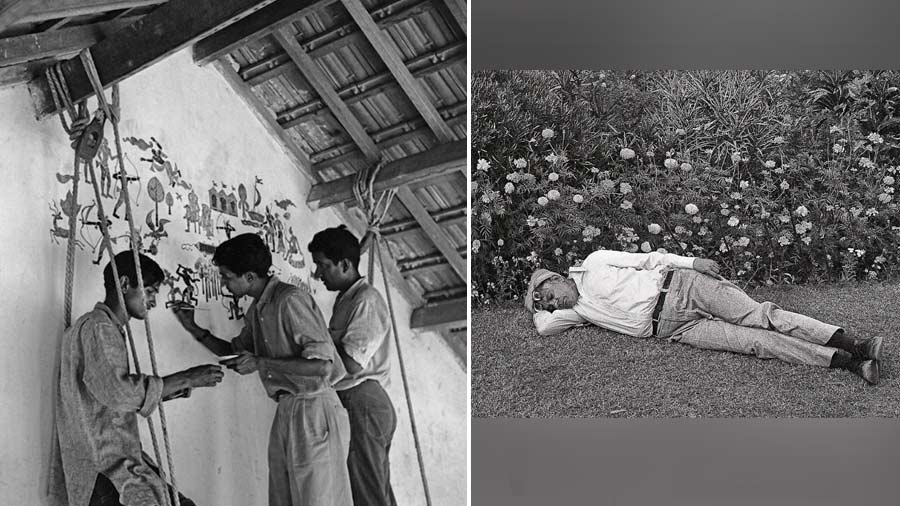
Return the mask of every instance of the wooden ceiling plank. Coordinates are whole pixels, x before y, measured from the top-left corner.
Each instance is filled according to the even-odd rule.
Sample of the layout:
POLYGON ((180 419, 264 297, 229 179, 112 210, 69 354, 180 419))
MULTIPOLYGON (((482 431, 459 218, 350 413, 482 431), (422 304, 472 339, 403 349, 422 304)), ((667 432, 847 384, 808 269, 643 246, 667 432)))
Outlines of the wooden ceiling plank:
POLYGON ((454 138, 452 130, 440 115, 435 106, 429 99, 422 87, 403 62, 399 53, 387 36, 376 23, 370 14, 359 0, 340 0, 343 4, 386 65, 409 98, 418 112, 420 113, 441 143, 451 142, 454 138))
MULTIPOLYGON (((381 191, 452 172, 466 165, 467 141, 456 141, 385 164, 380 171, 374 184, 375 191, 381 191)), ((354 200, 352 188, 357 178, 354 174, 336 180, 318 184, 312 187, 307 200, 311 204, 316 204, 320 207, 326 207, 354 200)))
POLYGON ((452 240, 446 232, 432 217, 409 187, 405 185, 397 188, 397 196, 410 213, 417 221, 425 234, 445 257, 456 274, 465 282, 467 278, 466 262, 456 250, 452 240))
MULTIPOLYGON (((206 36, 231 24, 270 4, 273 0, 171 0, 90 48, 101 81, 105 88, 130 76, 206 36)), ((76 58, 61 62, 62 71, 68 84, 70 96, 75 103, 93 95, 93 89, 80 60, 76 58)), ((42 74, 28 84, 39 118, 56 112, 46 78, 42 74)))
POLYGON ((0 66, 11 66, 37 60, 75 53, 100 41, 105 37, 119 29, 131 23, 126 20, 116 20, 90 25, 86 25, 0 39, 0 66))
POLYGON ((370 163, 376 163, 381 158, 380 151, 354 114, 338 95, 331 82, 322 70, 302 48, 293 35, 286 27, 275 32, 274 36, 291 58, 300 70, 302 74, 321 98, 335 117, 342 125, 370 163))
POLYGON ((215 33, 197 42, 192 49, 194 62, 199 65, 205 65, 233 51, 243 45, 273 33, 280 27, 294 20, 317 11, 326 5, 337 0, 280 0, 226 28, 215 33))
POLYGON ((34 6, 21 21, 26 22, 39 22, 64 18, 103 13, 111 11, 163 4, 167 0, 40 0, 33 2, 34 6))
POLYGON ((0 0, 0 32, 11 26, 22 21, 32 9, 33 10, 38 2, 35 0, 0 0))

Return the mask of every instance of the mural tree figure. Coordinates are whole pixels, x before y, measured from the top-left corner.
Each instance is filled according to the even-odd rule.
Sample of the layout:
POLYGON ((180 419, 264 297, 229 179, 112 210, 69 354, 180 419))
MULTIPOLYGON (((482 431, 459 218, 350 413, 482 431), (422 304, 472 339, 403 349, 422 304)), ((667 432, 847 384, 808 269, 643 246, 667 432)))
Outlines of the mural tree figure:
POLYGON ((148 183, 147 188, 147 192, 151 199, 155 205, 155 213, 156 227, 159 227, 159 222, 158 209, 159 203, 165 201, 166 193, 164 187, 157 177, 152 177, 148 183))
POLYGON ((172 207, 174 204, 174 200, 173 196, 171 192, 167 192, 165 199, 165 202, 168 208, 168 215, 172 215, 172 207))

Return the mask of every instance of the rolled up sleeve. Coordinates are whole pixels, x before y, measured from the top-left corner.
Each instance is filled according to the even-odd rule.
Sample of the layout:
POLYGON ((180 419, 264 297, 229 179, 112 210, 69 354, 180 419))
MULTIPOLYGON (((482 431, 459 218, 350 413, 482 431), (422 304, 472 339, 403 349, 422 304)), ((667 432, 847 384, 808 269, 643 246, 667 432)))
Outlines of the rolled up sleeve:
POLYGON ((382 300, 371 297, 364 297, 352 308, 348 321, 348 325, 340 341, 345 353, 364 369, 381 345, 388 333, 389 323, 387 309, 382 300))
POLYGON ((295 294, 285 299, 280 308, 280 316, 284 327, 293 341, 301 347, 301 358, 334 361, 332 342, 323 318, 317 307, 313 305, 300 294, 295 294))
POLYGON ((145 417, 152 413, 161 400, 163 388, 163 379, 158 377, 140 374, 130 374, 125 341, 112 324, 100 323, 95 327, 94 332, 84 333, 84 382, 87 388, 98 401, 112 409, 123 412, 136 412, 145 417))

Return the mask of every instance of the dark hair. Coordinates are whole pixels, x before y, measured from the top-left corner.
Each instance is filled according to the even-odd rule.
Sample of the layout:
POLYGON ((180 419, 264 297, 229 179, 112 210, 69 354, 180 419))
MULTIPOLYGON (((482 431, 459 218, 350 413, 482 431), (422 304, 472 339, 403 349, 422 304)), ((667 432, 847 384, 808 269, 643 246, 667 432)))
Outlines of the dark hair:
POLYGON ((343 224, 337 227, 328 228, 315 234, 308 246, 309 253, 320 252, 327 258, 336 264, 342 259, 346 259, 350 260, 354 268, 358 269, 360 254, 360 245, 358 240, 343 224))
MULTIPOLYGON (((119 276, 127 276, 129 282, 129 286, 134 287, 138 286, 137 271, 134 259, 134 254, 132 250, 128 250, 117 253, 114 259, 119 276)), ((145 287, 154 285, 162 282, 165 278, 162 268, 151 258, 143 254, 139 254, 141 273, 145 287)), ((112 261, 106 265, 103 272, 104 280, 104 286, 108 294, 115 293, 117 283, 113 271, 112 261)))
POLYGON ((252 233, 245 233, 236 236, 222 243, 216 248, 212 261, 215 265, 225 267, 237 275, 241 275, 247 272, 253 272, 262 277, 268 276, 272 261, 272 256, 270 250, 259 235, 252 233))

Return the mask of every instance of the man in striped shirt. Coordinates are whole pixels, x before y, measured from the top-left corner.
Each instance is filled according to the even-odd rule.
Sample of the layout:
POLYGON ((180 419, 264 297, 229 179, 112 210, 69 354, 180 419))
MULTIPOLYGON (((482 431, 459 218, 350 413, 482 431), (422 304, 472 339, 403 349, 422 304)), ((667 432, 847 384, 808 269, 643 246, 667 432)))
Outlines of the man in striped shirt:
POLYGON ((580 267, 570 267, 568 278, 542 268, 532 274, 525 300, 525 307, 532 312, 535 325, 540 335, 552 335, 577 325, 592 324, 623 334, 638 337, 661 337, 700 348, 756 355, 760 358, 777 358, 787 362, 845 369, 854 372, 872 385, 878 382, 882 338, 854 339, 841 328, 803 315, 787 311, 770 302, 757 302, 735 285, 721 277, 718 264, 710 260, 654 252, 646 254, 599 250, 589 255, 580 267))

